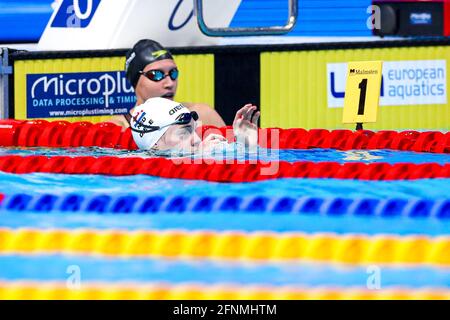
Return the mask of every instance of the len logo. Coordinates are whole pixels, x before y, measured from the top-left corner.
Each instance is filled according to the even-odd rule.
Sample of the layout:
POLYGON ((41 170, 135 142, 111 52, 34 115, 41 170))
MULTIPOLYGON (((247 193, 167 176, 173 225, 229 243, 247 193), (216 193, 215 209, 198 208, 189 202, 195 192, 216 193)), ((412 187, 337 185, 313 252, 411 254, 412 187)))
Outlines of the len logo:
POLYGON ((63 0, 51 24, 51 27, 58 28, 86 28, 90 24, 101 1, 102 0, 63 0))

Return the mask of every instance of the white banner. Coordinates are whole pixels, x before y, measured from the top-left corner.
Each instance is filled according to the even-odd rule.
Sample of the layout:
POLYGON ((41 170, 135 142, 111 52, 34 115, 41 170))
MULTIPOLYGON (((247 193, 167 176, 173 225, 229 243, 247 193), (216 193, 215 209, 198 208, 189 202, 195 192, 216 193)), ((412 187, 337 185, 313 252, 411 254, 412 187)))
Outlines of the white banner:
MULTIPOLYGON (((98 49, 131 48, 139 39, 149 38, 157 41, 166 46, 194 46, 215 44, 219 43, 220 39, 203 35, 197 26, 197 19, 193 11, 193 0, 62 0, 58 0, 55 4, 55 9, 39 42, 38 50, 75 50, 98 49)), ((210 27, 225 27, 229 25, 242 0, 204 0, 204 16, 206 24, 210 27)))
MULTIPOLYGON (((444 104, 447 104, 447 87, 446 60, 412 60, 408 61, 387 61, 383 63, 382 82, 382 86, 380 94, 380 106, 401 105, 444 104)), ((328 108, 343 107, 346 81, 347 63, 327 63, 327 86, 328 108)))

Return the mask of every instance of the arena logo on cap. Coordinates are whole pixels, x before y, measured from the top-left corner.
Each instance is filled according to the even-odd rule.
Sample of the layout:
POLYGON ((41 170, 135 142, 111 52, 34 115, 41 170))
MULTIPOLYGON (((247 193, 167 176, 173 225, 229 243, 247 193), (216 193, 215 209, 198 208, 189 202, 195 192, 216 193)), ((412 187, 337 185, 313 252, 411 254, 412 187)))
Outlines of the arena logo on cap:
POLYGON ((112 72, 92 72, 49 74, 27 74, 26 78, 27 90, 27 116, 30 118, 72 115, 74 112, 70 113, 59 114, 63 111, 72 110, 83 110, 87 109, 92 111, 89 115, 114 114, 126 112, 136 104, 136 98, 133 89, 126 80, 124 71, 114 71, 112 72), (116 109, 121 109, 115 113, 116 109))
MULTIPOLYGON (((436 104, 447 104, 447 87, 446 60, 413 60, 409 61, 387 61, 383 63, 382 79, 380 97, 380 105, 385 106, 408 105, 436 104)), ((327 63, 327 86, 328 108, 342 107, 344 103, 345 90, 347 71, 347 63, 327 63)))
POLYGON ((101 0, 63 0, 51 24, 51 27, 60 28, 86 28, 91 22, 99 5, 101 0))
POLYGON ((181 104, 177 105, 169 111, 169 115, 173 115, 174 114, 178 111, 183 109, 185 107, 181 104))

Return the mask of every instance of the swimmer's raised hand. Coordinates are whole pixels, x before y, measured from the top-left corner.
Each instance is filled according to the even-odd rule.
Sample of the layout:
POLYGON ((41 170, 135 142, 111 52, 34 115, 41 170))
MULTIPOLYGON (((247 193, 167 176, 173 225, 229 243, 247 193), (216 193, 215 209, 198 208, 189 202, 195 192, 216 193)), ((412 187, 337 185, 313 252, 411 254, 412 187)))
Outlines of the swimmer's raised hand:
POLYGON ((245 104, 241 109, 237 111, 233 124, 233 130, 237 141, 242 143, 250 147, 256 147, 258 139, 258 128, 257 124, 260 116, 260 111, 256 111, 257 107, 251 104, 245 104))

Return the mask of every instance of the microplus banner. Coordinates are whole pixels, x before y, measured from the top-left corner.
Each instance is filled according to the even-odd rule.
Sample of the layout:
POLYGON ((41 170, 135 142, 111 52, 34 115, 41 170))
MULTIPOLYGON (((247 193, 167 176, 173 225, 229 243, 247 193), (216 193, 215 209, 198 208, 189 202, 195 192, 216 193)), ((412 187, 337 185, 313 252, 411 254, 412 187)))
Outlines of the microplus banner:
MULTIPOLYGON (((387 61, 383 63, 382 82, 380 96, 380 105, 385 106, 408 105, 438 104, 447 104, 447 83, 446 60, 411 60, 407 61, 387 61)), ((343 107, 346 82, 347 63, 327 63, 327 84, 328 108, 343 107)))
POLYGON ((136 104, 136 98, 133 89, 126 79, 123 71, 114 71, 110 72, 87 72, 67 73, 45 74, 26 74, 27 100, 27 118, 46 118, 61 117, 94 116, 122 114, 126 113, 136 104))

